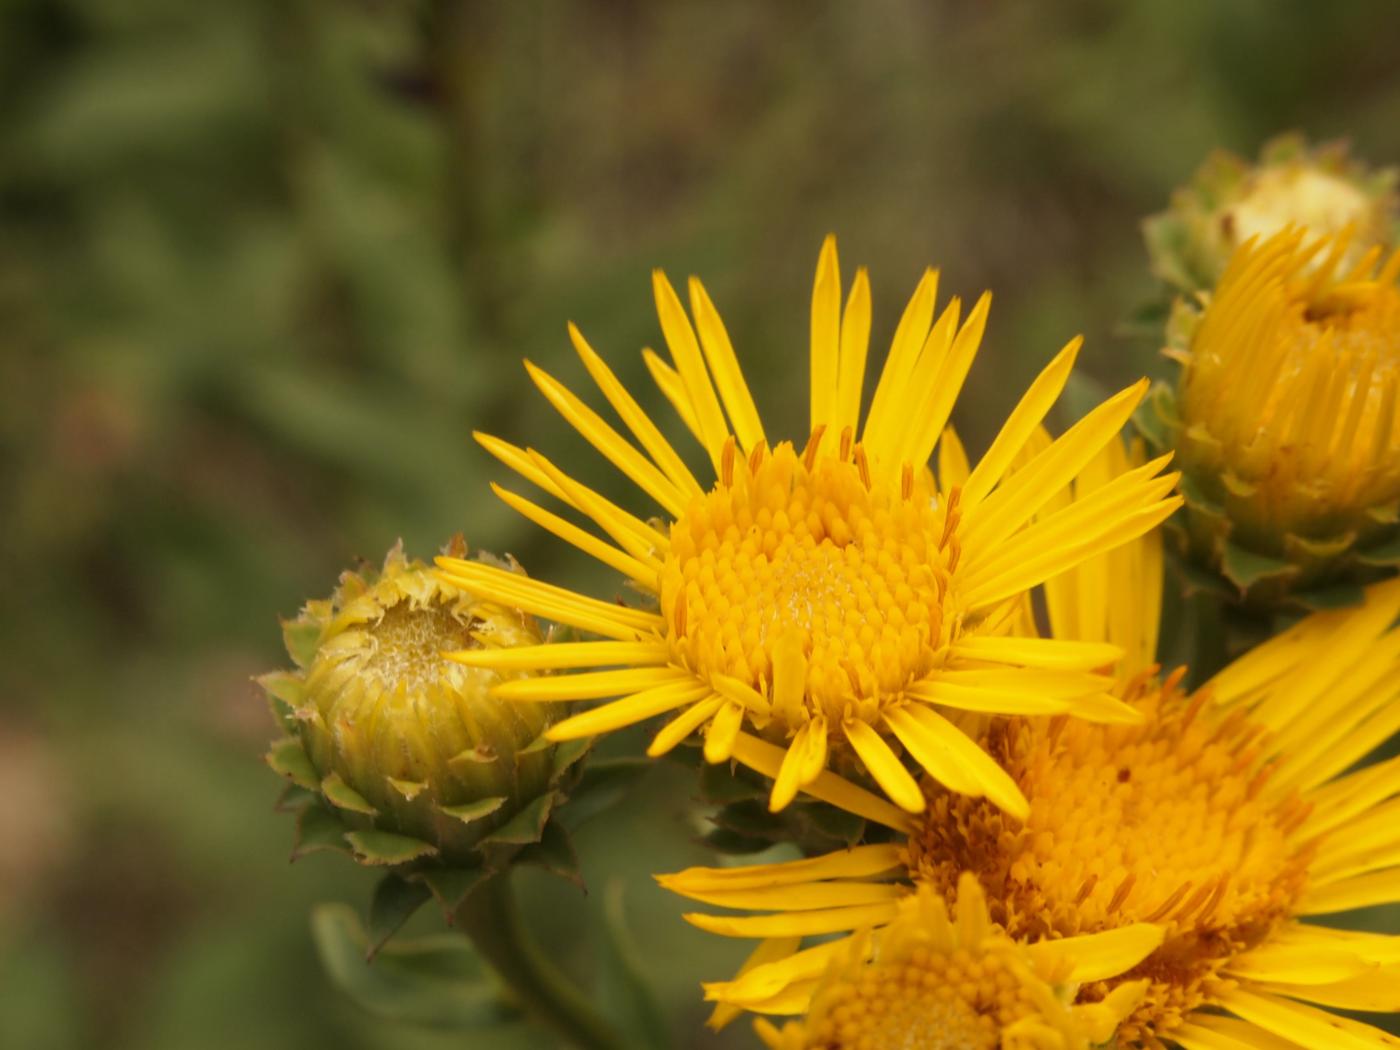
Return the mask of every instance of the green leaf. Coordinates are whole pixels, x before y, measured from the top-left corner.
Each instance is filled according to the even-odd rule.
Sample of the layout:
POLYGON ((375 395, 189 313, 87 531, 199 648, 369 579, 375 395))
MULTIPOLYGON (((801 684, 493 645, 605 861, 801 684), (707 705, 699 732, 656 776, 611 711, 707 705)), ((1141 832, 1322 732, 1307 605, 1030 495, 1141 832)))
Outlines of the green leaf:
POLYGON ((360 794, 343 781, 338 773, 332 772, 321 781, 320 787, 327 800, 338 808, 370 816, 377 816, 377 810, 360 794))
POLYGON ((383 877, 375 888, 370 906, 368 935, 367 958, 372 959, 404 924, 433 894, 423 883, 408 881, 392 872, 383 877))
POLYGON ((641 776, 654 765, 650 760, 642 758, 617 758, 590 762, 583 772, 578 784, 570 790, 568 800, 559 807, 558 818, 569 830, 575 830, 585 822, 618 803, 641 776))
POLYGON ((456 911, 475 888, 493 872, 484 866, 473 868, 452 866, 439 868, 426 868, 407 877, 412 881, 420 882, 429 890, 444 910, 450 915, 456 911))
POLYGON ((296 785, 311 790, 316 790, 320 785, 320 780, 300 740, 295 737, 287 737, 273 743, 265 758, 268 765, 276 772, 288 778, 296 785))
POLYGON ((722 807, 711 819, 720 827, 749 836, 773 839, 783 837, 787 822, 786 815, 771 813, 764 802, 757 800, 743 800, 722 807))
POLYGON ((770 839, 748 836, 723 828, 716 828, 702 836, 702 840, 707 847, 721 854, 743 856, 763 851, 771 847, 773 843, 770 839))
POLYGON ((441 806, 437 807, 439 811, 468 824, 488 816, 498 811, 507 800, 505 796, 485 798, 474 802, 453 806, 441 806))
POLYGON ((867 822, 862 818, 832 805, 815 803, 803 805, 800 811, 801 815, 821 834, 834 839, 847 846, 852 846, 862 839, 867 822))
POLYGON ((702 766, 699 776, 702 795, 708 801, 720 804, 752 799, 767 799, 770 790, 744 769, 735 767, 730 763, 706 764, 702 766))
POLYGON ((540 841, 525 846, 512 859, 512 863, 538 866, 569 881, 582 888, 584 884, 578 865, 578 858, 569 833, 557 818, 547 822, 541 834, 540 841))
POLYGON ((319 800, 309 805, 298 814, 292 857, 294 861, 310 853, 329 850, 350 854, 345 836, 346 830, 339 817, 324 806, 319 800))
POLYGON ((1225 541, 1221 565, 1222 573, 1243 592, 1262 580, 1282 580, 1297 573, 1297 568, 1284 560, 1250 551, 1230 541, 1225 541))
POLYGON ((648 966, 643 954, 637 948, 627 928, 623 903, 623 882, 615 879, 609 882, 604 892, 603 915, 606 937, 602 952, 598 992, 604 1011, 621 1029, 629 1045, 637 1050, 663 1050, 672 1045, 671 1035, 663 1012, 647 977, 648 966))
POLYGON ((353 849, 357 860, 369 865, 392 865, 404 863, 438 853, 436 847, 424 841, 393 833, 376 830, 361 830, 347 833, 345 837, 353 849))
POLYGON ((546 821, 549 816, 555 796, 553 792, 549 792, 532 801, 527 807, 518 813, 504 826, 483 839, 480 846, 529 844, 539 841, 546 821))
POLYGON ((553 767, 551 775, 551 784, 557 784, 567 771, 587 754, 593 745, 593 737, 580 739, 563 742, 557 745, 553 755, 553 767))
POLYGON ((389 944, 371 962, 366 959, 370 941, 353 910, 343 904, 323 904, 312 910, 311 930, 323 967, 334 985, 368 1012, 391 1021, 450 1029, 479 1031, 515 1019, 515 1011, 503 1000, 498 982, 464 937, 439 936, 389 944))

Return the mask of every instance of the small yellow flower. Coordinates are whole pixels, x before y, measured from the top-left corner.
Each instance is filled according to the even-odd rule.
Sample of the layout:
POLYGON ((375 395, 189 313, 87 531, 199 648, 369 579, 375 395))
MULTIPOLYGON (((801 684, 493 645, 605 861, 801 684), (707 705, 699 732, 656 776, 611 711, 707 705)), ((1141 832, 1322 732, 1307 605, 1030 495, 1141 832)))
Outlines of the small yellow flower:
MULTIPOLYGON (((990 300, 983 295, 964 319, 956 298, 935 320, 936 272, 926 272, 904 313, 863 423, 861 409, 870 319, 869 281, 859 270, 843 310, 835 239, 827 239, 819 261, 812 304, 810 433, 803 443, 769 442, 718 314, 698 280, 689 285, 694 327, 664 274, 654 274, 656 303, 675 367, 646 351, 652 374, 708 455, 715 479, 703 485, 576 329, 569 330, 584 365, 637 444, 627 439, 550 375, 528 365, 537 386, 568 421, 662 509, 664 523, 624 510, 570 477, 541 455, 486 436, 481 442, 507 465, 596 524, 607 540, 504 488, 497 493, 528 517, 626 576, 657 599, 656 610, 626 607, 453 558, 440 560, 444 579, 603 639, 530 649, 460 654, 461 662, 475 667, 592 670, 500 686, 497 695, 525 703, 620 698, 552 726, 553 740, 587 736, 677 711, 649 748, 660 755, 703 726, 708 761, 735 759, 775 779, 770 806, 780 810, 800 791, 856 804, 843 779, 826 770, 866 771, 900 809, 917 813, 925 799, 896 749, 905 751, 939 781, 1023 814, 1025 798, 947 715, 1054 711, 1110 720, 1134 716, 1105 692, 1110 680, 1092 672, 1118 655, 1110 646, 1007 637, 1025 592, 1048 576, 1143 533, 1176 508, 1163 458, 1113 478, 1091 495, 1037 518, 1037 514, 1119 430, 1144 392, 1140 383, 1113 397, 1024 464, 1023 452, 1067 380, 1080 341, 1068 344, 1032 385, 974 470, 947 422, 982 335, 990 300), (938 447, 938 477, 927 465, 938 447)), ((897 824, 899 811, 877 801, 860 815, 897 824)))
MULTIPOLYGON (((1034 943, 1157 926, 1165 938, 1152 954, 1122 975, 1084 981, 1079 1002, 1104 1000, 1127 980, 1146 980, 1146 991, 1116 1033, 1119 1048, 1207 1050, 1395 1047, 1400 1040, 1330 1010, 1400 1012, 1400 937, 1327 927, 1325 915, 1400 901, 1400 758, 1358 769, 1357 764, 1400 728, 1400 580, 1371 586, 1359 608, 1316 613, 1238 660, 1192 696, 1178 690, 1179 673, 1159 682, 1152 668, 1125 666, 1119 693, 1145 716, 1141 725, 1098 726, 1071 719, 1015 719, 991 725, 983 741, 1029 797, 1029 819, 1019 819, 925 781, 931 804, 908 839, 785 864, 720 870, 694 869, 660 881, 694 900, 766 914, 687 917, 721 935, 769 939, 735 980, 707 986, 707 995, 728 1007, 759 1011, 799 1009, 840 940, 799 950, 797 938, 838 934, 891 922, 901 901, 921 887, 954 897, 970 872, 987 895, 992 920, 1014 939, 1034 943)), ((1113 608, 1109 578, 1097 566, 1051 583, 1049 607, 1056 632, 1064 629, 1063 611, 1113 608)), ((1155 632, 1156 605, 1101 623, 1099 640, 1155 632)))
POLYGON ((1397 508, 1400 504, 1400 421, 1397 417, 1400 365, 1400 251, 1381 266, 1374 250, 1352 267, 1341 266, 1352 240, 1345 234, 1304 245, 1304 231, 1291 230, 1240 250, 1178 352, 1183 365, 1175 407, 1165 412, 1186 478, 1189 528, 1195 551, 1243 589, 1260 581, 1294 590, 1344 577, 1361 563, 1385 561, 1376 551, 1397 533, 1397 508))
POLYGON ((1343 264, 1354 264, 1371 246, 1395 246, 1400 215, 1397 211, 1396 170, 1373 171, 1350 155, 1344 143, 1312 147, 1299 135, 1282 135, 1265 145, 1255 165, 1223 150, 1210 155, 1189 183, 1173 195, 1171 208, 1146 220, 1144 230, 1154 269, 1160 277, 1185 292, 1206 291, 1216 283, 1235 250, 1252 238, 1266 239, 1291 226, 1306 229, 1309 240, 1337 235, 1349 229, 1356 235, 1343 264))
MULTIPOLYGON (((484 601, 440 581, 424 562, 407 560, 398 544, 388 554, 380 571, 346 572, 331 599, 309 602, 298 618, 285 624, 288 649, 298 669, 265 675, 260 679, 288 736, 273 746, 268 762, 315 798, 313 815, 332 814, 338 823, 320 843, 306 843, 308 813, 302 811, 302 847, 348 841, 361 861, 394 865, 432 856, 452 864, 477 865, 480 845, 519 814, 538 810, 542 827, 558 774, 556 750, 541 737, 551 718, 548 709, 504 703, 490 694, 500 675, 447 662, 442 652, 464 648, 508 649, 542 643, 533 619, 517 610, 484 601)), ((510 846, 533 840, 529 833, 513 836, 510 846)), ((465 546, 458 540, 449 550, 465 555, 465 546)))
MULTIPOLYGON (((943 898, 925 889, 901 902, 898 916, 874 939, 867 932, 847 942, 819 982, 805 1018, 780 1030, 761 1018, 756 1027, 771 1050, 1086 1050, 1109 1039, 1143 992, 1143 982, 1125 983, 1102 1003, 1074 1005, 1075 990, 1085 971, 1103 972, 1102 936, 1028 946, 1014 942, 992 924, 977 880, 969 875, 958 889, 956 913, 951 916, 943 898)), ((1149 934, 1140 951, 1150 951, 1154 941, 1149 934)))

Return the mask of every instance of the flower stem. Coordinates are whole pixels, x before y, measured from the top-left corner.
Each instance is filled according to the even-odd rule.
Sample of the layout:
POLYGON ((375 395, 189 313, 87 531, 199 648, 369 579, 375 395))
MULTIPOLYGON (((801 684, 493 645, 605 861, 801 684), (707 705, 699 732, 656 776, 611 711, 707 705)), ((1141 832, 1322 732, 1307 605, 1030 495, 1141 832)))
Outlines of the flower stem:
POLYGON ((509 880, 509 872, 502 872, 488 878, 474 890, 456 912, 455 924, 468 936, 529 1013, 551 1025, 574 1045, 585 1050, 622 1050, 627 1045, 615 1027, 597 1011, 581 991, 543 953, 529 935, 509 880))

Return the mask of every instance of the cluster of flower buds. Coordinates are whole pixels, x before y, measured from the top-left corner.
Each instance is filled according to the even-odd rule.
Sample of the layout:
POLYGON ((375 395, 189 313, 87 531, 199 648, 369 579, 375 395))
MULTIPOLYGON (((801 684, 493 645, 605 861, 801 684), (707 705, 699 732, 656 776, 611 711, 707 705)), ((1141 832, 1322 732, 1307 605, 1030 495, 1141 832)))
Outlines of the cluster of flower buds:
POLYGON ((1225 154, 1212 157, 1167 211, 1145 224, 1156 273, 1179 289, 1165 332, 1166 353, 1181 364, 1175 388, 1160 386, 1139 415, 1140 426, 1154 445, 1176 450, 1186 505, 1174 525, 1184 566, 1196 584, 1215 588, 1256 611, 1355 604, 1365 583, 1389 574, 1400 561, 1400 266, 1395 170, 1372 172, 1338 146, 1312 149, 1294 135, 1270 144, 1255 167, 1225 154))

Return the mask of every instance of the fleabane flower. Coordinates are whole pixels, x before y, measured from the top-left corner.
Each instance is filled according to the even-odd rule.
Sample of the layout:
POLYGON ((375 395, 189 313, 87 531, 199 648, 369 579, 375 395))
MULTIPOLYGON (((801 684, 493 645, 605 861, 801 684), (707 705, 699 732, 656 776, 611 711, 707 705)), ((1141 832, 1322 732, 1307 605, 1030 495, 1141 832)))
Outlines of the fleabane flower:
POLYGON ((1143 982, 1122 985, 1104 1002, 1078 1005, 1073 1002, 1082 973, 1102 970, 1101 936, 1029 946, 1013 941, 989 919, 985 898, 970 874, 959 888, 955 913, 951 914, 943 898, 927 888, 901 902, 898 914, 875 938, 867 930, 847 944, 818 981, 806 1017, 780 1029, 762 1018, 755 1026, 770 1050, 1059 1050, 1084 1050, 1107 1041, 1143 992, 1143 982))
POLYGON ((577 330, 569 329, 584 366, 631 436, 627 438, 553 377, 527 364, 536 385, 577 431, 639 487, 665 518, 654 522, 651 505, 625 511, 572 478, 540 453, 485 436, 481 442, 510 467, 594 524, 596 533, 504 488, 496 491, 521 513, 618 571, 656 599, 656 609, 627 607, 454 558, 439 561, 444 579, 596 636, 598 640, 457 657, 471 667, 589 670, 500 686, 497 695, 525 703, 619 698, 551 726, 556 741, 601 733, 666 713, 672 716, 649 747, 658 756, 703 727, 708 761, 737 760, 775 779, 770 806, 780 810, 800 789, 824 799, 844 790, 829 765, 858 777, 863 768, 897 807, 917 813, 925 800, 900 751, 941 782, 1023 815, 1023 794, 951 719, 950 713, 1065 713, 1110 720, 1135 716, 1105 692, 1110 680, 1092 672, 1117 656, 1112 647, 1008 636, 1026 590, 1052 574, 1139 535, 1176 508, 1163 458, 1124 473, 1052 515, 1036 515, 1120 429, 1145 391, 1141 382, 1110 398, 1028 462, 1022 454, 1067 380, 1080 340, 1068 344, 1034 381, 974 470, 947 423, 988 319, 989 296, 983 295, 965 316, 957 298, 935 317, 937 274, 926 272, 903 314, 866 416, 861 411, 871 311, 868 278, 859 270, 843 309, 835 240, 829 238, 821 251, 812 301, 810 433, 797 443, 768 439, 719 315, 698 280, 689 282, 692 322, 664 274, 654 273, 654 293, 672 363, 645 352, 653 375, 708 457, 714 480, 702 483, 577 330), (927 464, 939 449, 937 477, 927 464))
POLYGON ((1306 242, 1305 230, 1291 229, 1265 241, 1245 244, 1232 260, 1201 316, 1188 316, 1172 341, 1182 367, 1175 400, 1163 393, 1144 414, 1147 426, 1176 449, 1183 472, 1190 551, 1253 600, 1271 602, 1321 586, 1364 582, 1400 558, 1394 543, 1400 532, 1400 424, 1396 409, 1400 384, 1400 251, 1383 262, 1376 248, 1351 265, 1341 263, 1353 241, 1348 234, 1306 242))
POLYGON ((1312 146, 1299 134, 1286 134, 1265 143, 1255 164, 1226 151, 1218 151, 1206 159, 1189 183, 1173 194, 1170 208, 1144 221, 1144 233, 1154 272, 1186 294, 1206 291, 1216 284, 1234 252, 1251 238, 1266 239, 1291 226, 1304 229, 1309 240, 1337 235, 1349 228, 1355 235, 1343 260, 1350 266, 1374 245, 1395 247, 1400 229, 1400 201, 1396 194, 1397 170, 1374 170, 1351 154, 1344 142, 1312 146))
MULTIPOLYGON (((1125 664, 1118 693, 1144 716, 1138 725, 1093 725, 1080 720, 1015 718, 991 724, 982 740, 1030 800, 1029 818, 1020 819, 925 779, 929 805, 905 839, 778 865, 691 871, 661 877, 662 884, 695 900, 759 914, 686 916, 695 924, 720 934, 762 940, 750 962, 734 980, 707 985, 707 996, 729 1010, 792 1012, 801 1008, 833 953, 861 928, 891 923, 902 900, 925 889, 956 899, 970 873, 986 895, 991 919, 1013 939, 1033 944, 1156 928, 1162 940, 1147 956, 1113 976, 1084 980, 1075 1002, 1107 1001, 1127 981, 1146 981, 1141 997, 1116 1028, 1117 1048, 1208 1050, 1396 1047, 1400 1039, 1333 1011, 1400 1012, 1400 937, 1330 926, 1326 917, 1361 907, 1400 902, 1400 758, 1365 766, 1358 763, 1400 729, 1400 580, 1369 587, 1360 607, 1316 613, 1236 661, 1194 694, 1181 691, 1181 676, 1125 664), (802 948, 797 938, 842 935, 835 940, 802 948)), ((1115 608, 1107 574, 1078 572, 1050 583, 1049 607, 1058 632, 1065 609, 1115 608)), ((1154 604, 1123 620, 1101 620, 1104 639, 1155 634, 1154 604)), ((1139 567, 1161 563, 1148 552, 1139 567)))

